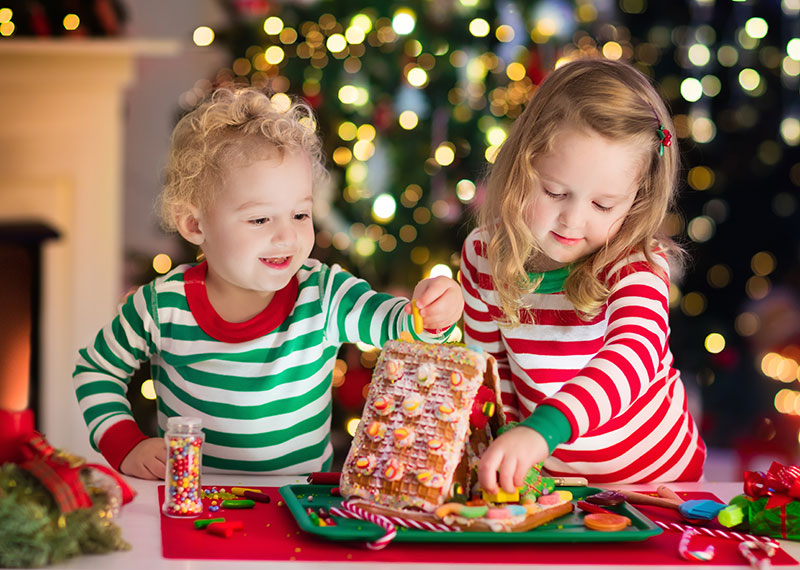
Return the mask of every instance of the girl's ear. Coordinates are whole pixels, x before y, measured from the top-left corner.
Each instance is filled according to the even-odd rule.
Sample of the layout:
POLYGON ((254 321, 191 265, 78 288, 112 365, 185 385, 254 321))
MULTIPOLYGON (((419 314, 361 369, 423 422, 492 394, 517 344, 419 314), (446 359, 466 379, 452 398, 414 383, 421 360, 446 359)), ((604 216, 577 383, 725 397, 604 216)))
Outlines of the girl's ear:
POLYGON ((199 213, 195 207, 188 207, 176 215, 175 221, 179 234, 187 241, 195 245, 201 245, 204 241, 204 234, 201 228, 199 217, 199 213))

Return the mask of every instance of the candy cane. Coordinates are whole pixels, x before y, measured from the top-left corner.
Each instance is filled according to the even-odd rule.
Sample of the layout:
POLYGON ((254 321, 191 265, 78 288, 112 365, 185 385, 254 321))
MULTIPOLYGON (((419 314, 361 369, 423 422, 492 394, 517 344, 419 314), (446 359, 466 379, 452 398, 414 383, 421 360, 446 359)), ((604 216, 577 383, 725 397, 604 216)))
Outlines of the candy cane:
POLYGON ((384 535, 375 541, 366 543, 367 548, 374 550, 379 550, 387 546, 395 537, 397 533, 395 525, 383 515, 374 514, 364 510, 352 504, 348 501, 341 502, 341 508, 332 507, 328 510, 332 514, 346 518, 355 518, 371 522, 381 527, 386 531, 384 535))
POLYGON ((695 529, 698 533, 710 536, 743 542, 748 541, 764 544, 766 548, 777 549, 781 545, 775 540, 769 537, 763 536, 759 536, 733 531, 726 531, 701 527, 693 527, 676 523, 668 523, 660 521, 652 521, 662 529, 671 531, 684 532, 689 529, 695 529))
POLYGON ((774 553, 774 550, 765 549, 763 544, 757 541, 743 541, 738 546, 738 550, 743 557, 747 560, 751 567, 760 570, 767 570, 771 568, 771 563, 769 559, 774 553), (753 551, 756 549, 761 549, 765 551, 767 557, 760 558, 755 555, 753 551))
POLYGON ((691 561, 709 561, 713 559, 715 554, 715 550, 714 546, 710 545, 705 549, 701 551, 697 551, 689 550, 689 544, 692 537, 698 533, 696 529, 692 528, 687 528, 683 533, 679 542, 678 551, 682 558, 691 561))

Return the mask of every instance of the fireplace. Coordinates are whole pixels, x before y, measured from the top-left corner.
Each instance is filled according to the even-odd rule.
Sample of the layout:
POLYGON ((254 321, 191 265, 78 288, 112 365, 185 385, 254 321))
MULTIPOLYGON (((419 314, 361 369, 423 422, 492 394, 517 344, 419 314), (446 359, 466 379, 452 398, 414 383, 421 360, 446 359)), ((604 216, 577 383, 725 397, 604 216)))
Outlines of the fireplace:
POLYGON ((41 338, 40 332, 42 273, 41 262, 41 249, 45 242, 58 237, 58 232, 44 223, 0 223, 0 308, 3 324, 0 328, 0 407, 15 412, 29 407, 37 419, 39 408, 41 338))
POLYGON ((17 261, 24 258, 18 248, 10 248, 10 263, 29 263, 33 281, 14 295, 28 294, 39 298, 38 316, 29 323, 37 345, 28 348, 39 352, 28 357, 12 350, 36 377, 36 395, 31 394, 30 405, 37 407, 36 424, 53 445, 93 459, 86 426, 77 404, 71 378, 79 348, 90 343, 97 331, 111 318, 124 293, 122 279, 122 186, 125 90, 134 77, 137 57, 176 54, 178 45, 170 41, 84 39, 80 41, 14 38, 0 43, 0 108, 4 109, 0 139, 0 223, 17 227, 34 220, 57 232, 60 238, 39 240, 39 260, 17 261))

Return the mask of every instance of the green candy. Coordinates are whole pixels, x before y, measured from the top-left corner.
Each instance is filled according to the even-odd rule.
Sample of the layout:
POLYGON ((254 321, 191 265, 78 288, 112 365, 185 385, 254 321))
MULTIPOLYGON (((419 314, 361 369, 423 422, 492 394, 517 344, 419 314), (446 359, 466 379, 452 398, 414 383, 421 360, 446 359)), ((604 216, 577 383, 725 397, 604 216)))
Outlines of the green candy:
POLYGON ((248 499, 241 500, 225 500, 220 503, 223 508, 238 509, 252 508, 255 504, 255 501, 248 499))
POLYGON ((227 520, 224 518, 215 518, 211 519, 205 519, 197 520, 193 521, 195 529, 204 529, 208 526, 213 523, 220 522, 224 522, 227 520))
POLYGON ((478 518, 482 517, 486 515, 488 511, 488 506, 484 505, 480 506, 464 506, 459 510, 457 514, 465 518, 478 518))

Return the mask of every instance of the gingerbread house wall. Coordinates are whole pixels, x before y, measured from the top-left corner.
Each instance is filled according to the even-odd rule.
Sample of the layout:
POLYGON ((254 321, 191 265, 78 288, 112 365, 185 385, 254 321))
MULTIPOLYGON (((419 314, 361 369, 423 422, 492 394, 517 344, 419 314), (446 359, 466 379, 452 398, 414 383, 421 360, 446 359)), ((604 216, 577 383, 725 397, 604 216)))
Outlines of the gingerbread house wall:
POLYGON ((387 342, 376 366, 361 421, 344 466, 341 488, 343 496, 362 498, 389 507, 416 507, 430 511, 449 498, 457 468, 462 464, 470 431, 469 418, 476 393, 488 376, 498 402, 496 365, 492 359, 462 346, 438 345, 400 341, 387 342))

